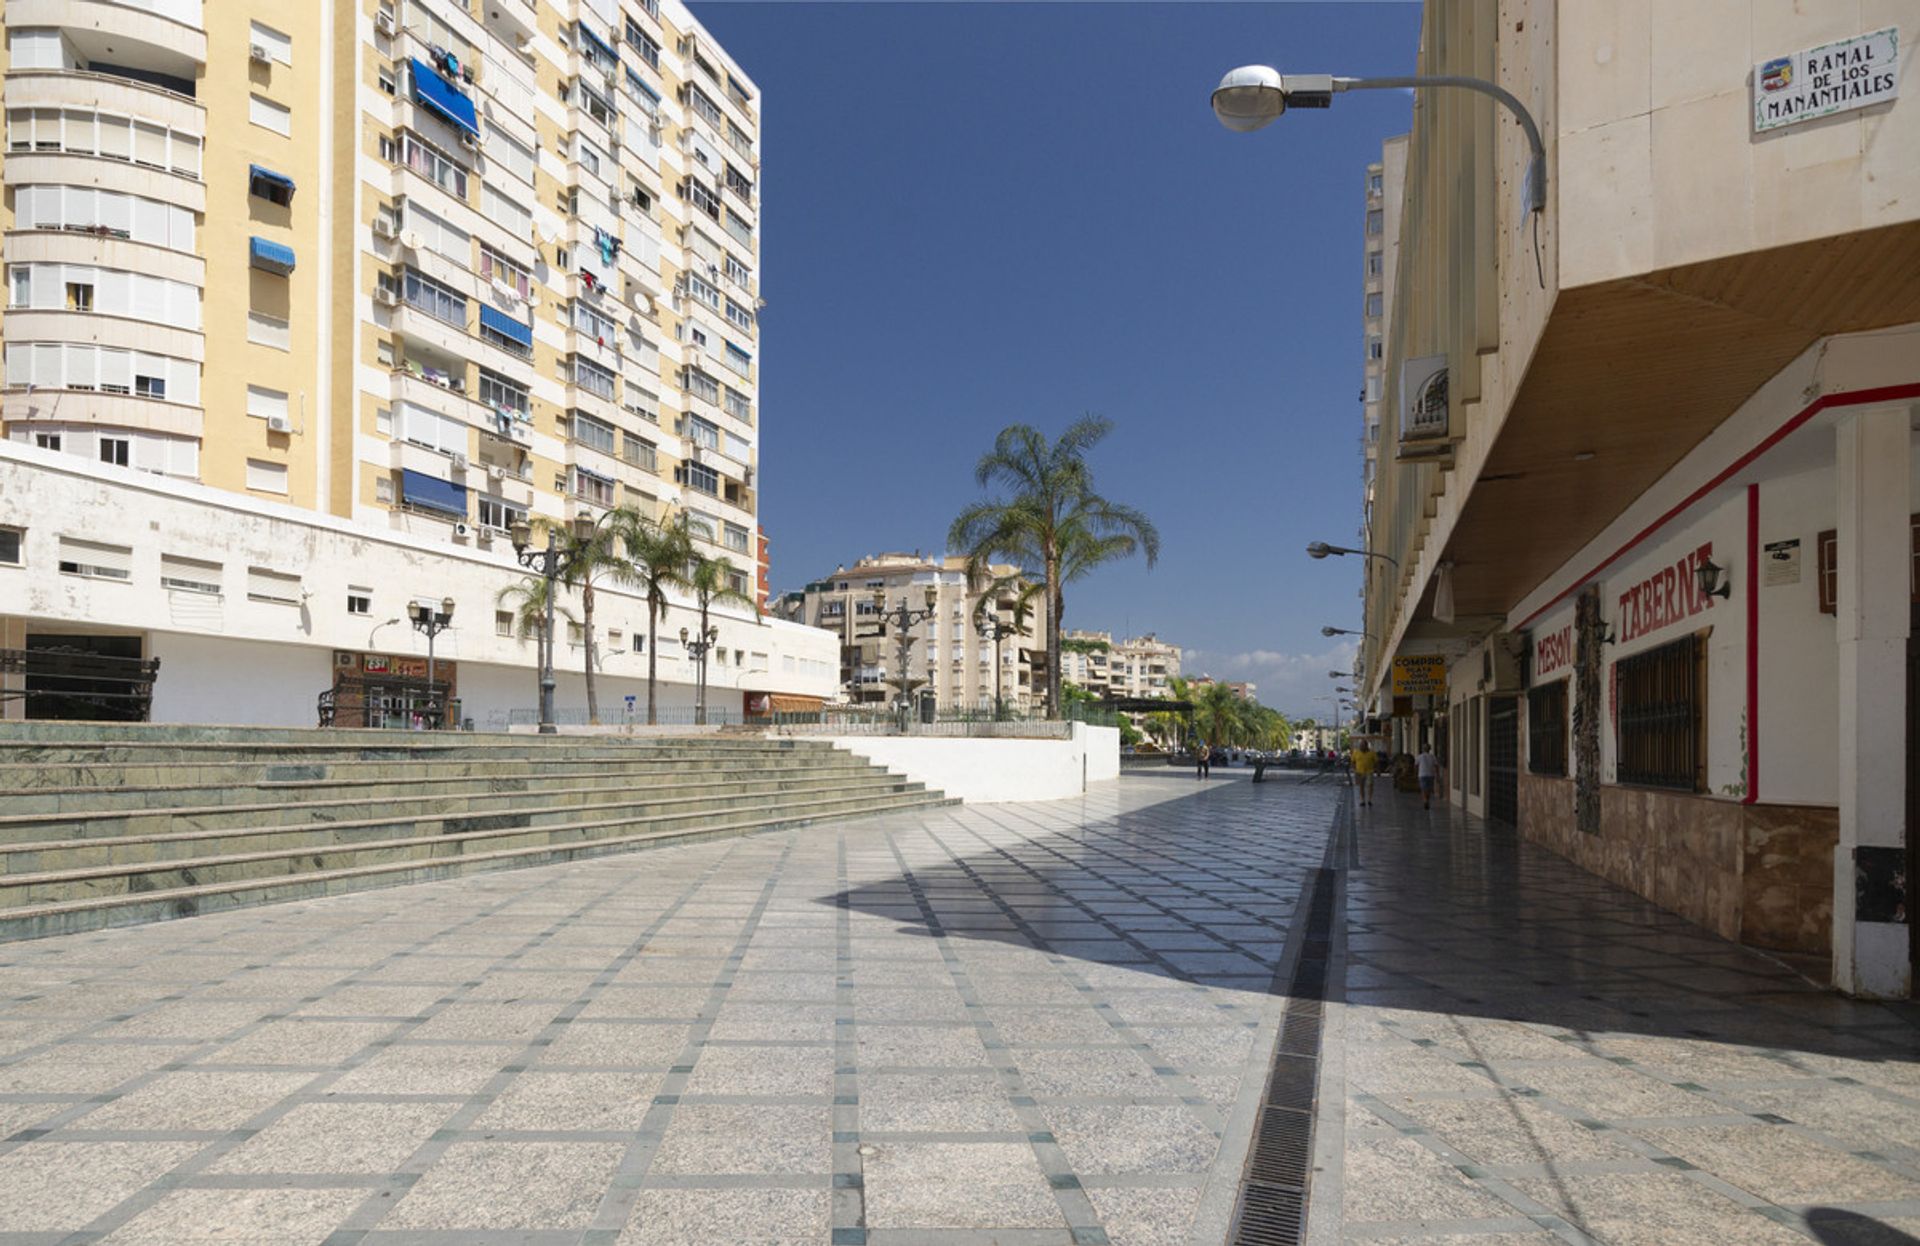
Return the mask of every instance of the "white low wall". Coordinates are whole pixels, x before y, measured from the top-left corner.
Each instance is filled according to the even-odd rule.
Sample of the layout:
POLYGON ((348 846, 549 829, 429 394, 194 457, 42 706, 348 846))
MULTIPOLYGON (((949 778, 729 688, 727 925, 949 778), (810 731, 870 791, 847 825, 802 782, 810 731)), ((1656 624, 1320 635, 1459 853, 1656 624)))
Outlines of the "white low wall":
POLYGON ((1119 729, 1075 723, 1070 739, 1030 739, 896 736, 832 736, 832 744, 968 803, 1051 800, 1082 795, 1092 783, 1117 779, 1119 771, 1119 729))

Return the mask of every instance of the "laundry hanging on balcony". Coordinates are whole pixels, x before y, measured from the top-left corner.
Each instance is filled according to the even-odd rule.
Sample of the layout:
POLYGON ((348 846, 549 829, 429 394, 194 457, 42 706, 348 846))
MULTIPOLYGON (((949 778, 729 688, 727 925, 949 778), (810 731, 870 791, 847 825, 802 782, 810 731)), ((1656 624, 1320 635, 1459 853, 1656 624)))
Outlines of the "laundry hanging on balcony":
POLYGON ((621 244, 619 239, 606 230, 595 227, 595 244, 604 266, 611 267, 620 251, 621 244))
POLYGON ((462 132, 477 138, 480 134, 474 103, 461 90, 427 63, 415 57, 410 59, 412 90, 416 102, 462 132))

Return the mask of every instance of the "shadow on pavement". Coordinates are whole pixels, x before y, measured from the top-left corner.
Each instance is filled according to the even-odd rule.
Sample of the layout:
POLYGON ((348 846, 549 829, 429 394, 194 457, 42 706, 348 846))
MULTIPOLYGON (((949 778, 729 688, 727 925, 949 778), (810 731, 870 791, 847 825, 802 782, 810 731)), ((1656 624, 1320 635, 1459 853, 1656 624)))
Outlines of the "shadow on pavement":
POLYGON ((1807 1210, 1805 1217, 1807 1229, 1823 1246, 1920 1246, 1920 1240, 1874 1217, 1829 1207, 1817 1207, 1807 1210))
MULTIPOLYGON (((1920 1031, 1912 1005, 1852 1001, 1814 985, 1762 953, 1734 945, 1496 826, 1445 809, 1423 814, 1416 799, 1383 791, 1372 809, 1360 811, 1353 832, 1358 861, 1348 869, 1346 997, 1376 1007, 1546 1026, 1572 1037, 1591 1034, 1640 1035, 1863 1060, 1920 1060, 1920 1031)), ((938 847, 916 841, 906 854, 911 872, 821 900, 897 922, 903 930, 1023 946, 1146 974, 1249 991, 1268 991, 1306 875, 1322 865, 1341 789, 1270 774, 1266 783, 1153 777, 1159 802, 1100 818, 1082 818, 1079 804, 969 807, 961 817, 927 820, 938 847)))

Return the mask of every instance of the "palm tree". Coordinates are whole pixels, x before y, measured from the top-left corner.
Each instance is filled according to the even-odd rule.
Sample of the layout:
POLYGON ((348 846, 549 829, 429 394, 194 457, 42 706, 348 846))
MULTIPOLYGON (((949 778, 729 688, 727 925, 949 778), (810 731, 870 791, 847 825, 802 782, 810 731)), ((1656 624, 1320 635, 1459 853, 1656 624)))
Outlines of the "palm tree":
POLYGON ((1244 733, 1244 726, 1239 698, 1225 684, 1210 683, 1201 687, 1194 701, 1194 724, 1201 738, 1209 745, 1215 747, 1231 746, 1239 743, 1244 733))
POLYGON ((968 557, 970 570, 978 571, 996 557, 1042 569, 1046 592, 1047 705, 1050 715, 1058 717, 1060 706, 1059 640, 1064 609, 1064 585, 1115 559, 1143 551, 1150 568, 1157 560, 1160 535, 1145 514, 1095 493, 1086 454, 1110 432, 1113 424, 1101 416, 1087 415, 1075 421, 1051 444, 1041 432, 1020 423, 1002 429, 993 447, 976 465, 976 480, 982 488, 1001 486, 1011 495, 1004 500, 984 500, 966 507, 951 525, 948 544, 968 557))
MULTIPOLYGON (((686 581, 697 602, 699 613, 699 638, 702 643, 711 643, 709 616, 710 605, 731 603, 743 605, 754 611, 755 617, 759 617, 759 606, 754 598, 732 587, 731 579, 737 570, 726 557, 708 558, 697 556, 686 581)), ((697 721, 704 726, 706 718, 706 697, 707 665, 703 649, 699 672, 697 721)))
POLYGON ((625 554, 625 564, 617 574, 624 582, 641 590, 646 602, 648 621, 647 660, 647 724, 657 724, 657 626, 666 616, 669 604, 667 588, 690 589, 687 568, 694 556, 691 540, 683 526, 661 524, 629 508, 620 508, 607 521, 625 554))
POLYGON ((604 521, 592 525, 583 535, 570 525, 562 530, 565 557, 562 581, 568 588, 577 588, 581 596, 583 621, 585 685, 589 723, 599 724, 596 682, 597 651, 594 628, 595 596, 594 581, 601 577, 625 578, 629 567, 614 528, 604 521))
MULTIPOLYGON (((548 599, 547 582, 543 577, 528 575, 504 587, 496 596, 496 605, 511 610, 514 634, 522 641, 532 635, 537 640, 536 669, 542 671, 548 669, 550 661, 550 641, 545 627, 548 599)), ((569 623, 573 621, 570 612, 556 604, 555 614, 569 623)))

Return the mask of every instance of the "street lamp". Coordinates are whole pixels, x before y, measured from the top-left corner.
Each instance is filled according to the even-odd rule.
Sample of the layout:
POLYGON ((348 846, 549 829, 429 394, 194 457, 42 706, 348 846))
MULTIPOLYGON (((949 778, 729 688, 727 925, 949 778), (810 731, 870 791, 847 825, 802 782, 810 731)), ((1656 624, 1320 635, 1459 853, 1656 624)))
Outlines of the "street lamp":
MULTIPOLYGON (((417 601, 410 602, 407 608, 407 615, 415 630, 426 636, 428 645, 427 664, 428 695, 431 702, 435 697, 435 661, 434 646, 437 635, 450 627, 455 608, 455 601, 450 596, 442 599, 437 609, 433 604, 417 601)), ((439 715, 443 724, 446 707, 443 701, 439 706, 439 715)))
POLYGON ((1339 635, 1350 635, 1361 636, 1366 639, 1373 640, 1377 639, 1374 635, 1361 630, 1343 629, 1330 626, 1324 626, 1321 630, 1322 635, 1328 637, 1339 635))
MULTIPOLYGON (((938 588, 936 584, 925 585, 924 595, 925 609, 915 610, 909 606, 905 597, 891 610, 886 609, 886 593, 883 586, 873 589, 873 600, 877 614, 883 626, 891 625, 894 630, 898 657, 897 678, 900 692, 897 704, 902 731, 907 727, 911 707, 908 661, 913 640, 908 631, 915 624, 937 614, 938 588)), ((928 684, 932 684, 930 669, 928 684)))
POLYGON ((1532 153, 1526 183, 1528 208, 1536 214, 1545 210, 1547 177, 1544 146, 1535 120, 1516 96, 1494 83, 1473 77, 1453 75, 1424 75, 1366 78, 1337 77, 1329 75, 1284 75, 1270 66, 1252 65, 1228 71, 1212 94, 1212 106, 1223 126, 1236 132, 1251 132, 1265 127, 1290 108, 1330 108, 1333 95, 1355 89, 1420 89, 1430 87, 1459 87, 1491 96, 1510 111, 1525 133, 1532 153))
POLYGON ((1012 622, 1009 614, 1011 603, 1003 599, 995 603, 996 608, 992 618, 982 614, 977 620, 979 633, 983 639, 992 642, 993 649, 995 720, 1000 720, 1003 714, 1002 703, 1002 679, 1001 642, 1005 639, 1019 634, 1024 630, 1012 622))
POLYGON ((539 677, 539 734, 555 734, 557 729, 552 718, 555 681, 553 665, 556 582, 566 575, 597 527, 597 521, 583 513, 572 520, 570 530, 575 542, 567 547, 559 547, 557 525, 546 524, 546 543, 544 549, 532 547, 532 525, 524 519, 512 524, 510 538, 519 563, 543 579, 545 590, 539 677))
POLYGON ((679 637, 683 648, 692 653, 698 667, 698 678, 696 708, 696 725, 706 725, 707 658, 719 635, 718 625, 709 625, 700 633, 692 633, 684 626, 679 629, 679 637))
POLYGON ((1372 558, 1378 558, 1398 566, 1398 561, 1389 555, 1368 550, 1339 546, 1317 541, 1310 543, 1305 550, 1312 559, 1320 560, 1332 555, 1355 555, 1372 558))

